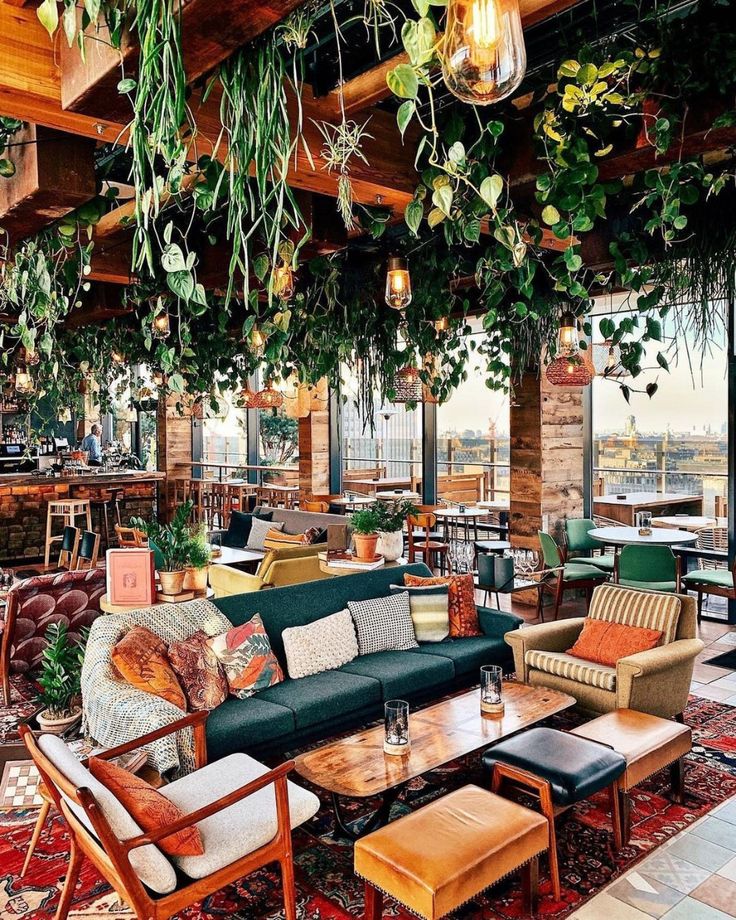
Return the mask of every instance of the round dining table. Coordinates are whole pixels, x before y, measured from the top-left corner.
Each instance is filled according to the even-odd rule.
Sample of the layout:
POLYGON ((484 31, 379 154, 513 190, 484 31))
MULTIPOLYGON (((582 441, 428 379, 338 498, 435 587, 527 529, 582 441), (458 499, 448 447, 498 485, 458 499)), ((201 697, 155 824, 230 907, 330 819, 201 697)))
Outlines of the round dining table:
POLYGON ((610 526, 606 527, 592 528, 587 534, 604 545, 621 546, 632 544, 645 544, 670 546, 685 543, 692 543, 696 541, 698 534, 683 530, 654 527, 650 535, 640 535, 638 527, 622 526, 610 526))
POLYGON ((436 518, 444 520, 445 541, 449 542, 451 535, 451 527, 463 527, 465 541, 470 541, 470 527, 472 526, 474 542, 478 540, 477 518, 488 516, 488 510, 477 506, 465 507, 462 511, 459 506, 438 507, 432 512, 436 518))

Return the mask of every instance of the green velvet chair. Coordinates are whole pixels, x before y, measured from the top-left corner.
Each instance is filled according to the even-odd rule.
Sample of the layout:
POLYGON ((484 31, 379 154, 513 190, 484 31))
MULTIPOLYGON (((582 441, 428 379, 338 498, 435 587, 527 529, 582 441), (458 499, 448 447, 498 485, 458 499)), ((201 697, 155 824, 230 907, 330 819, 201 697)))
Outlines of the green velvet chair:
POLYGON ((648 590, 680 593, 680 563, 668 546, 632 544, 623 547, 617 558, 615 581, 623 586, 648 590))
POLYGON ((609 575, 592 565, 575 562, 564 562, 561 551, 550 534, 540 531, 538 533, 545 569, 558 569, 545 578, 539 591, 537 614, 540 620, 544 622, 543 609, 543 600, 545 591, 554 595, 554 617, 556 620, 565 590, 580 589, 585 591, 589 603, 593 589, 607 580, 609 575))
POLYGON ((590 565, 608 573, 613 573, 615 565, 615 555, 603 553, 604 548, 600 542, 589 536, 589 532, 597 526, 592 519, 582 518, 580 519, 568 519, 565 523, 565 562, 590 565))
POLYGON ((697 591, 697 611, 698 621, 701 618, 703 595, 720 596, 731 600, 736 599, 736 558, 730 569, 699 569, 681 576, 681 583, 684 591, 697 591))

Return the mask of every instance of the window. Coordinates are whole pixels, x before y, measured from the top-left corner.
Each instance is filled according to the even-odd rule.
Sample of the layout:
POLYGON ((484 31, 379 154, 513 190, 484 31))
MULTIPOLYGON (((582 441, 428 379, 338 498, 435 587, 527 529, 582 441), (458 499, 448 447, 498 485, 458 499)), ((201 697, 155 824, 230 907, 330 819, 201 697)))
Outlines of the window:
POLYGON ((488 499, 509 497, 509 394, 488 389, 485 384, 486 377, 483 356, 477 352, 485 337, 481 332, 468 337, 471 354, 467 369, 467 379, 455 389, 448 400, 437 407, 437 452, 438 498, 454 490, 448 487, 456 480, 477 476, 477 495, 488 499))
POLYGON ((220 401, 219 411, 215 414, 208 405, 202 425, 202 439, 203 443, 202 460, 207 464, 219 464, 236 467, 241 464, 246 464, 248 459, 247 440, 247 411, 237 405, 237 393, 227 392, 220 401))
MULTIPOLYGON (((724 517, 727 492, 727 357, 724 331, 712 344, 701 365, 699 349, 690 333, 673 342, 672 320, 663 322, 663 342, 648 344, 645 372, 635 379, 621 380, 632 388, 630 403, 626 403, 615 381, 596 377, 592 383, 593 455, 593 495, 639 492, 677 493, 703 496, 703 514, 724 517), (658 367, 655 356, 659 349, 666 353, 670 366, 670 373, 658 367), (642 391, 649 381, 659 381, 659 391, 650 399, 642 391)), ((594 359, 605 360, 607 349, 601 343, 598 320, 594 320, 594 359)))

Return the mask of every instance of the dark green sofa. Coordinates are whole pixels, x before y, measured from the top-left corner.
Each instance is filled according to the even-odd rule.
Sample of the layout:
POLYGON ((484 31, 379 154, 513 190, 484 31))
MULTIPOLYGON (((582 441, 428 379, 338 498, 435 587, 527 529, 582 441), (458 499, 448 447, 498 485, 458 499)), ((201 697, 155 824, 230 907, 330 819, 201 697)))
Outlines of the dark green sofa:
MULTIPOLYGON (((416 650, 381 652, 359 657, 339 669, 299 679, 289 679, 245 700, 231 697, 210 713, 207 723, 208 756, 214 760, 238 751, 261 757, 291 750, 300 745, 355 727, 382 715, 384 700, 402 698, 416 703, 438 698, 449 691, 477 683, 480 665, 499 664, 506 670, 513 670, 511 651, 502 636, 523 622, 514 615, 479 607, 479 619, 485 636, 423 644, 416 650)), ((213 602, 234 625, 240 625, 260 612, 274 651, 287 674, 281 633, 285 628, 307 624, 346 608, 348 601, 387 595, 391 584, 403 584, 404 572, 420 575, 432 574, 422 563, 286 587, 225 597, 213 602)))

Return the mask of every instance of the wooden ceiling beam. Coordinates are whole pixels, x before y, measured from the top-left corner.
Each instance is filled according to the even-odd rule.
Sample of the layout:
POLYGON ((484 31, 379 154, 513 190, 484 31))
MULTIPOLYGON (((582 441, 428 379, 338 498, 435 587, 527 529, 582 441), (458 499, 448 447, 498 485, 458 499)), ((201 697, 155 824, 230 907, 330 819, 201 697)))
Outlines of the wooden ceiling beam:
MULTIPOLYGON (((348 116, 367 109, 388 98, 391 94, 386 81, 387 73, 400 63, 409 63, 408 55, 402 51, 381 62, 374 67, 346 82, 342 87, 343 105, 348 116)), ((523 28, 528 28, 552 16, 578 4, 582 0, 520 0, 520 10, 523 28)), ((325 98, 329 107, 338 113, 340 106, 340 89, 333 89, 325 98)))
POLYGON ((94 167, 94 143, 85 138, 65 134, 40 126, 27 124, 12 137, 11 157, 17 171, 12 177, 0 180, 0 222, 13 244, 37 232, 49 223, 62 217, 93 198, 96 192, 96 183, 94 167))

